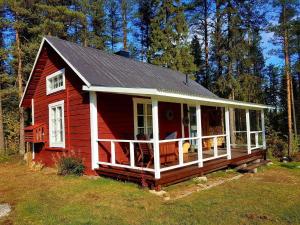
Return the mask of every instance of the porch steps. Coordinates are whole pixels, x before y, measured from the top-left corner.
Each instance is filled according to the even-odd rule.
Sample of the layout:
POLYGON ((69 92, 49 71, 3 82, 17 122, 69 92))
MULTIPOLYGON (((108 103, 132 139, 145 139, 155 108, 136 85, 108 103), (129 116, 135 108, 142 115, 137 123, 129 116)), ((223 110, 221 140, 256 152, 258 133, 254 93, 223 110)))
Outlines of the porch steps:
POLYGON ((250 157, 246 157, 242 158, 241 156, 240 160, 232 161, 229 165, 229 167, 233 167, 232 168, 240 166, 240 165, 249 163, 262 158, 261 154, 257 155, 255 155, 257 154, 253 155, 250 157))
POLYGON ((244 167, 239 168, 238 172, 239 170, 239 172, 250 173, 255 173, 257 172, 257 168, 264 165, 269 164, 267 163, 271 162, 271 160, 261 160, 257 162, 253 162, 248 165, 244 167))

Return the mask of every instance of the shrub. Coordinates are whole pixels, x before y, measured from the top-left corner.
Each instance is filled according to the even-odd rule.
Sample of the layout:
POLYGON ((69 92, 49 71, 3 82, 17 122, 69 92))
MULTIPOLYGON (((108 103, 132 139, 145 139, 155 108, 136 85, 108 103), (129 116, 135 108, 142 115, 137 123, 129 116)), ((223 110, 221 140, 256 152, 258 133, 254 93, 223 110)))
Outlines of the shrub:
POLYGON ((279 132, 272 131, 268 133, 267 138, 266 137, 268 149, 272 156, 276 158, 281 158, 287 155, 287 147, 288 149, 287 143, 279 134, 279 132))
POLYGON ((83 173, 85 168, 83 163, 82 160, 82 159, 70 156, 64 156, 60 158, 57 163, 58 170, 58 174, 61 175, 65 176, 66 175, 72 175, 81 176, 83 173))

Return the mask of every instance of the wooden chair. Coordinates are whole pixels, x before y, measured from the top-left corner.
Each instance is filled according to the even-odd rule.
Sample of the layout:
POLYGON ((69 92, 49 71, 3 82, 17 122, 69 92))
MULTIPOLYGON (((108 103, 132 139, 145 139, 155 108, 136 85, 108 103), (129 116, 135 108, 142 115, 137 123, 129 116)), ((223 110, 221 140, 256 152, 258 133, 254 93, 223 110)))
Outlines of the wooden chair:
MULTIPOLYGON (((154 160, 154 155, 152 145, 149 143, 138 143, 139 155, 137 161, 138 162, 140 162, 144 163, 144 161, 143 161, 145 156, 148 157, 149 160, 146 167, 148 168, 153 162, 154 160)), ((137 140, 149 140, 148 136, 143 134, 138 134, 137 136, 137 140)))

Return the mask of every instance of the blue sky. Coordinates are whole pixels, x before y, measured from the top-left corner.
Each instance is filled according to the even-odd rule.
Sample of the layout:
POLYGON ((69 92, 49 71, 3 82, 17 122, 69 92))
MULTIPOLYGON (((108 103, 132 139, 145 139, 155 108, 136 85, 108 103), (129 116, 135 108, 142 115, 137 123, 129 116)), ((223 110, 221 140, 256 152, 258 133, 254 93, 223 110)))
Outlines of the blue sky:
POLYGON ((273 37, 273 33, 263 32, 262 33, 262 41, 261 46, 263 50, 263 52, 267 66, 269 64, 281 65, 283 64, 283 60, 276 55, 271 53, 271 50, 280 49, 280 46, 277 45, 277 46, 273 44, 271 40, 273 37))

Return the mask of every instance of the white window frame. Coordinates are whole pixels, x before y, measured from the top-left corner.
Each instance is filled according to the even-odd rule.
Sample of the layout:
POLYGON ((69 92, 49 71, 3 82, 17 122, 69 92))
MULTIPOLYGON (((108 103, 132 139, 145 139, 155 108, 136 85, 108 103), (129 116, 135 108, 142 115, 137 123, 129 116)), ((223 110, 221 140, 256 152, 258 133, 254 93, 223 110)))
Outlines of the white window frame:
POLYGON ((65 148, 65 126, 64 109, 64 100, 60 100, 62 101, 55 102, 48 105, 49 124, 49 147, 54 147, 65 148), (51 109, 59 106, 63 107, 62 108, 62 133, 63 141, 61 142, 54 142, 52 139, 52 133, 51 135, 52 129, 52 122, 51 118, 52 112, 51 114, 51 109))
POLYGON ((65 69, 60 69, 62 70, 56 71, 57 72, 51 74, 46 77, 46 93, 47 95, 63 90, 65 90, 65 69), (59 87, 52 89, 50 89, 50 79, 54 78, 56 76, 60 76, 58 75, 62 75, 63 79, 63 85, 59 87))
MULTIPOLYGON (((135 140, 138 133, 138 125, 137 114, 138 116, 137 109, 137 104, 144 104, 142 105, 148 104, 152 105, 152 103, 151 99, 139 98, 133 98, 133 103, 134 119, 134 138, 135 140)), ((147 116, 145 116, 145 111, 144 112, 144 123, 146 131, 148 130, 147 123, 147 116)), ((152 125, 152 130, 153 128, 153 123, 152 125)), ((145 110, 145 108, 143 109, 145 110)), ((148 115, 147 113, 146 115, 148 115)), ((153 118, 153 115, 152 116, 153 118)))

